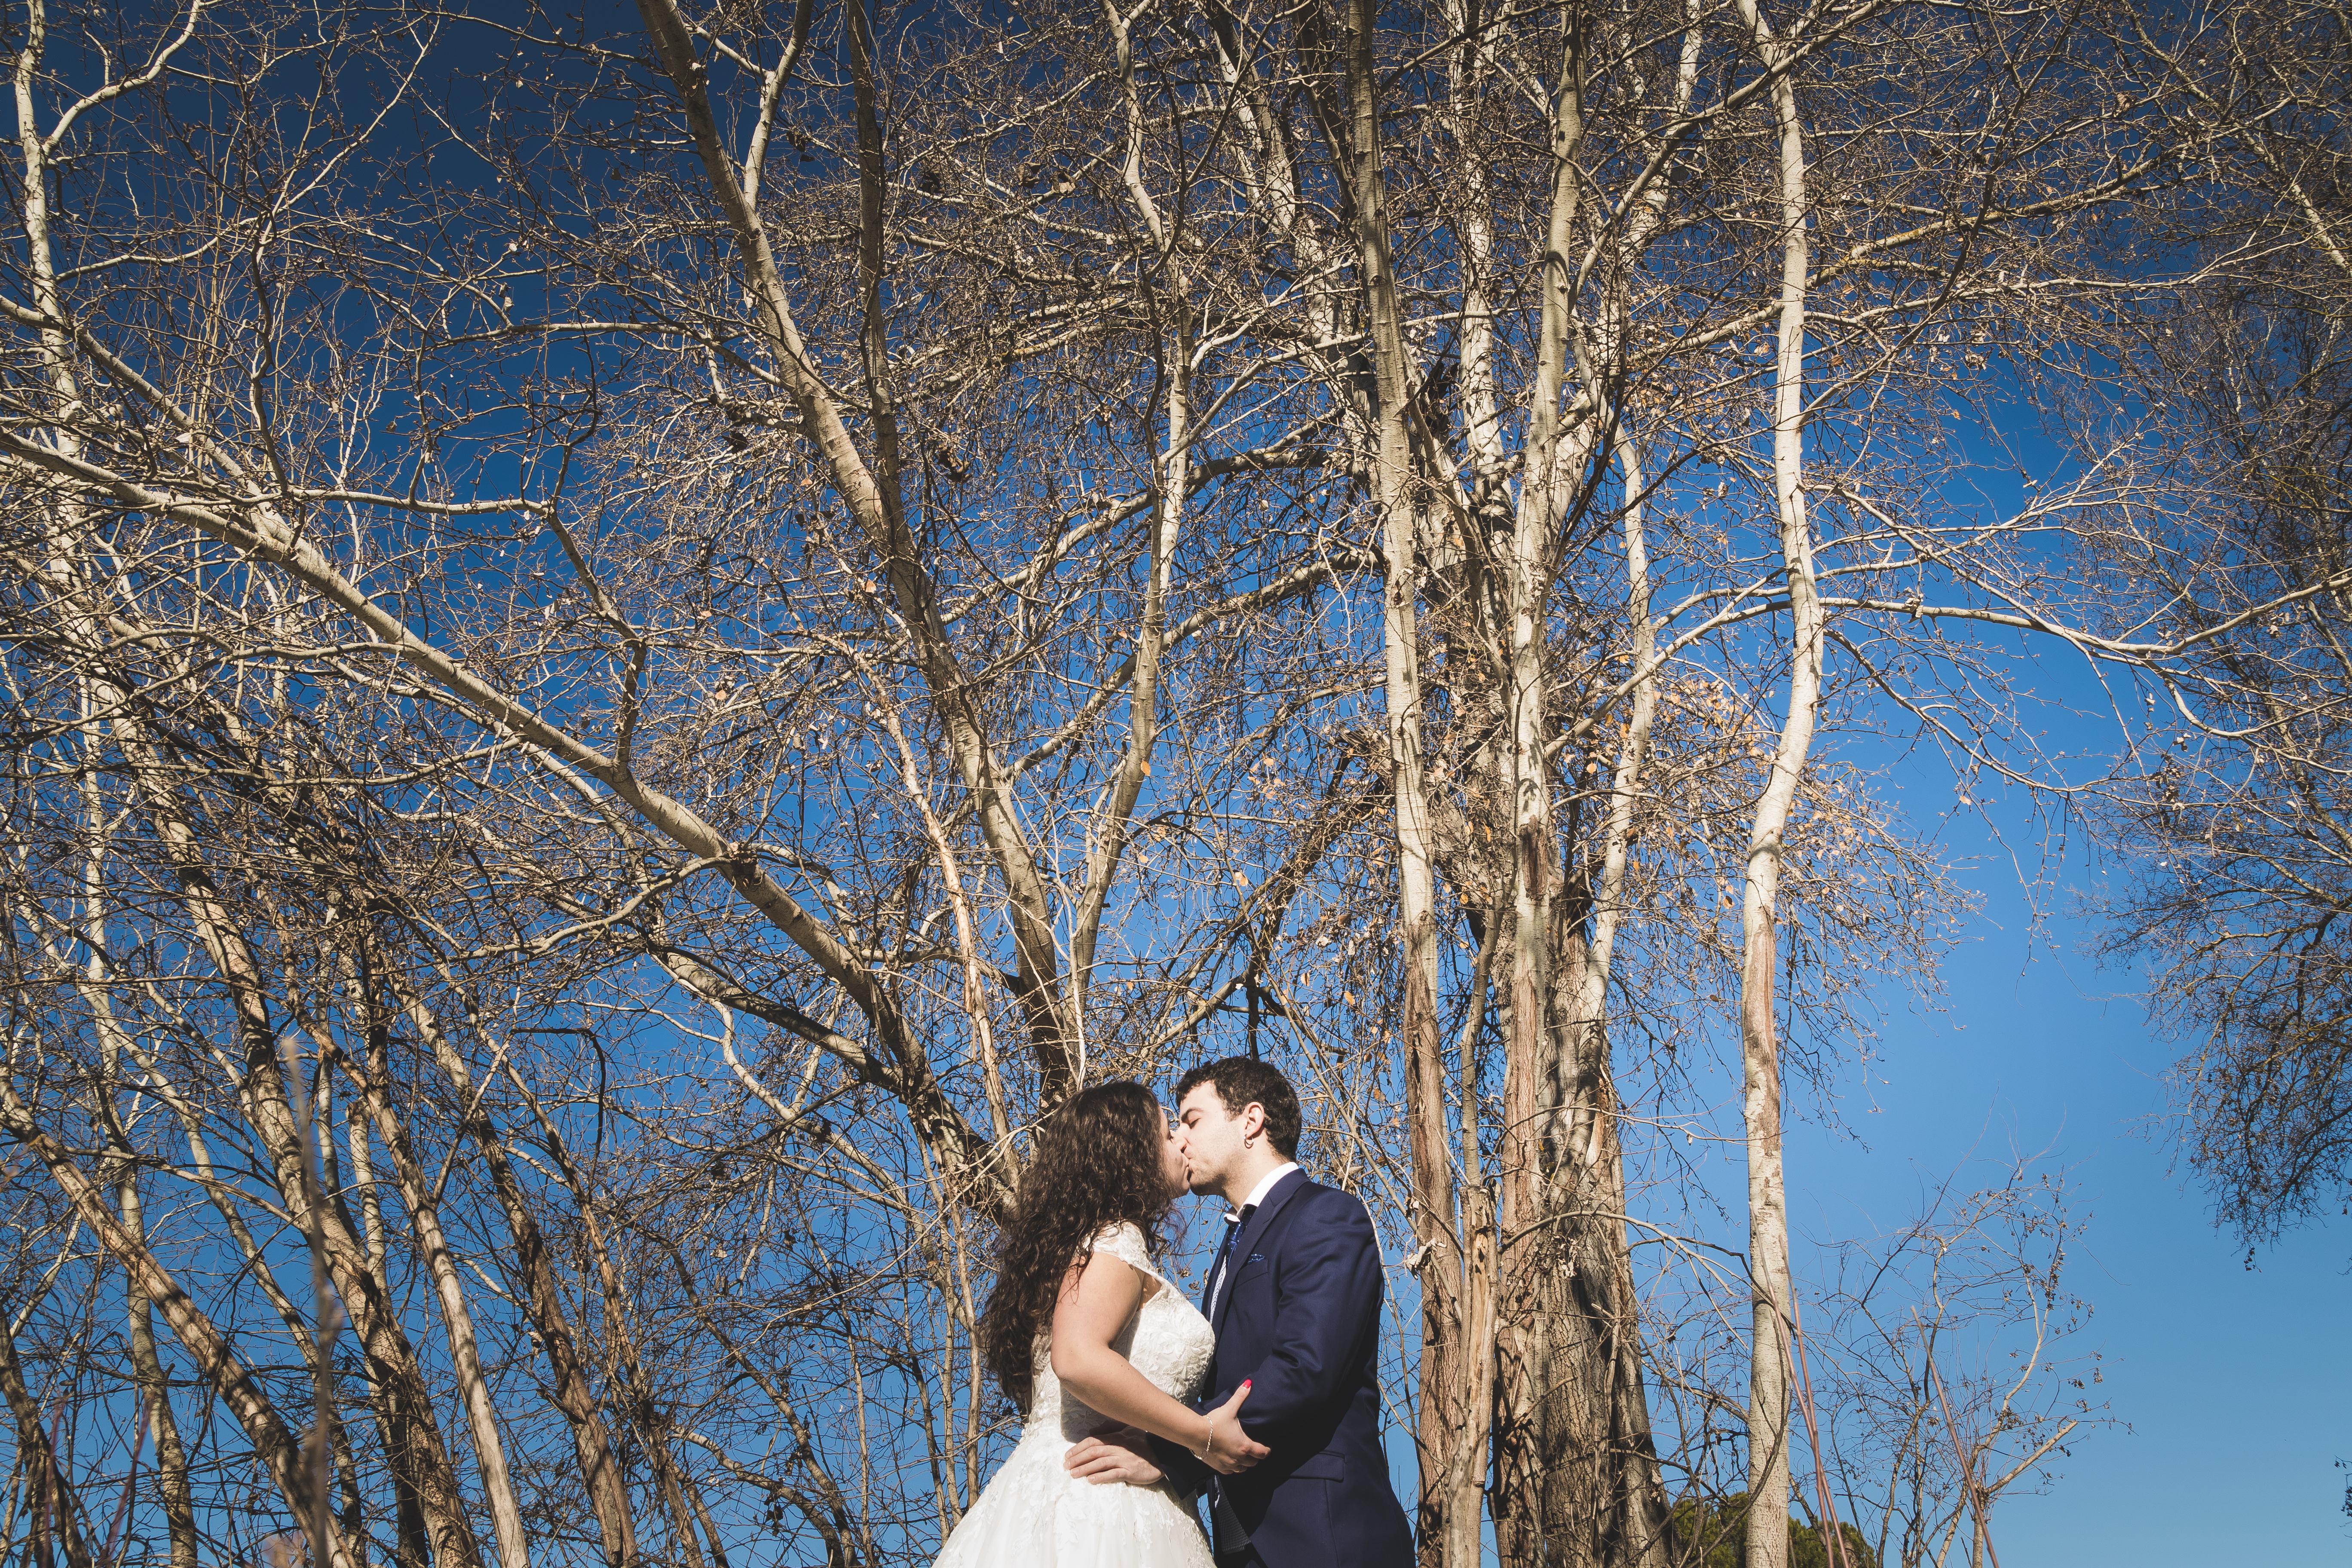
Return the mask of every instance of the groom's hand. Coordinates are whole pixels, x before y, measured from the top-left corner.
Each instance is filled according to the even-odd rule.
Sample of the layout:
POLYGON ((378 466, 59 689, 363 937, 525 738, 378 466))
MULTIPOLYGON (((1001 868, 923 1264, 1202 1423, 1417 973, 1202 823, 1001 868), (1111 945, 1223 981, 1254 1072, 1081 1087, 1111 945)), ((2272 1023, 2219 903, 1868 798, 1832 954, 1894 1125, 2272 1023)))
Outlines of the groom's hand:
POLYGON ((1147 1486, 1162 1480, 1164 1474, 1153 1459, 1147 1437, 1133 1428, 1120 1428, 1103 1436, 1087 1437, 1074 1445, 1066 1456, 1065 1464, 1067 1472, 1094 1485, 1122 1484, 1147 1486))

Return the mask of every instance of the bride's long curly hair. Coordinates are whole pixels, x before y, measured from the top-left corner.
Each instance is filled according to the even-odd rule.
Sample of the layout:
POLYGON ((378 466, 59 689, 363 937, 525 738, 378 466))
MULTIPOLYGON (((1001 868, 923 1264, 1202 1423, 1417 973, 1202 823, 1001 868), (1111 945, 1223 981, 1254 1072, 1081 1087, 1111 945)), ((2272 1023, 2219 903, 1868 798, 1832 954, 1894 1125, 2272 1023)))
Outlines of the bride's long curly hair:
POLYGON ((1002 1228, 996 1257, 996 1282, 978 1324, 981 1355, 1008 1396, 1025 1413, 1033 1394, 1033 1366, 1038 1337, 1048 1329, 1058 1293, 1074 1262, 1084 1268, 1091 1240, 1123 1221, 1139 1226, 1155 1256, 1161 1245, 1158 1227, 1174 1203, 1162 1165, 1167 1122, 1156 1098, 1139 1083, 1121 1079, 1095 1086, 1072 1098, 1038 1129, 1031 1159, 1002 1228))

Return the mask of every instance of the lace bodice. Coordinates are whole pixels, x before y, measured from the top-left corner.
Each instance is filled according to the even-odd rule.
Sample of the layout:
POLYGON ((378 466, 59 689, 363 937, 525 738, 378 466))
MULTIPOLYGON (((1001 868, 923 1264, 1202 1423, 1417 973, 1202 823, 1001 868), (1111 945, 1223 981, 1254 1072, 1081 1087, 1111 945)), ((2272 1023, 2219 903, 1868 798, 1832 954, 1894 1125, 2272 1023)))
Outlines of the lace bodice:
MULTIPOLYGON (((1140 1230, 1124 1223, 1098 1236, 1091 1249, 1120 1259, 1142 1273, 1150 1291, 1111 1345, 1155 1385, 1179 1400, 1190 1400, 1206 1371, 1214 1348, 1214 1335, 1206 1319, 1152 1266, 1140 1230)), ((1066 1399, 1051 1366, 1050 1346, 1041 1338, 1033 1381, 1033 1394, 1020 1442, 1048 1436, 1070 1443, 1120 1425, 1073 1398, 1066 1399)))

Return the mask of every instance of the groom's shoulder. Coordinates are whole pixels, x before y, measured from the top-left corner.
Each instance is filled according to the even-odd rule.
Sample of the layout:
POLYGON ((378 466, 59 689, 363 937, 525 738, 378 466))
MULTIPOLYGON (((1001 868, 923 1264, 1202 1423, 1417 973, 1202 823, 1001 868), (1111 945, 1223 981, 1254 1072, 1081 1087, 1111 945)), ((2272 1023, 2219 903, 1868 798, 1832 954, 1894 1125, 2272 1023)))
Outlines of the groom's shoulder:
POLYGON ((1360 1198, 1346 1190, 1307 1178, 1296 1200, 1301 1206, 1301 1217, 1313 1219, 1320 1223, 1370 1224, 1367 1207, 1360 1198))

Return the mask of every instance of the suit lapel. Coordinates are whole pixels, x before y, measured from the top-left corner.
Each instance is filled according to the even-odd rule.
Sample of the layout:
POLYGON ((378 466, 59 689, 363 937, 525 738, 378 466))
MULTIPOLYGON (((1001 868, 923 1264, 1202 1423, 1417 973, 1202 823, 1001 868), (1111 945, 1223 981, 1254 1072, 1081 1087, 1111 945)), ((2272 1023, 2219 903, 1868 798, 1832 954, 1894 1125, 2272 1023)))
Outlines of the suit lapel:
POLYGON ((1213 1330, 1220 1334, 1234 1300, 1234 1280, 1248 1260, 1251 1248, 1275 1217, 1308 1183, 1303 1170, 1292 1172, 1276 1184, 1259 1205, 1248 1223, 1235 1237, 1226 1258, 1223 1281, 1215 1303, 1213 1330))

